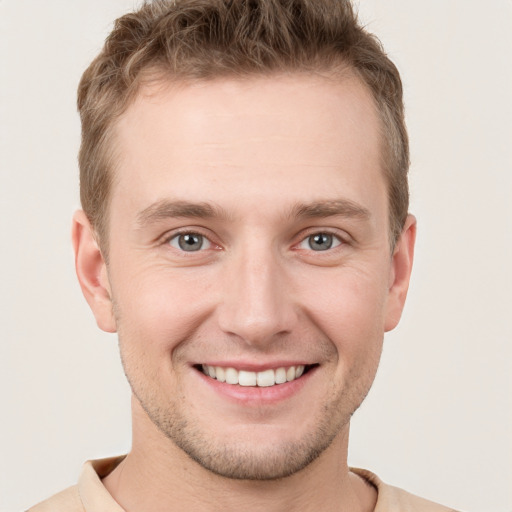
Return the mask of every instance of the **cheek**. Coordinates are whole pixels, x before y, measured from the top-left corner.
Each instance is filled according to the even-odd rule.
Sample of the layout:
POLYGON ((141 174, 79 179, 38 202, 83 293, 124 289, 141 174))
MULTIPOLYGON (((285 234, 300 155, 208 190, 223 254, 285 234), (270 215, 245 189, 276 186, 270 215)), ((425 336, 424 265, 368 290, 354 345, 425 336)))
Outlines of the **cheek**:
POLYGON ((146 351, 150 346, 155 356, 160 356, 191 336, 211 310, 212 290, 211 282, 204 273, 197 269, 193 272, 181 269, 177 271, 163 265, 140 268, 124 278, 120 274, 113 282, 113 295, 115 302, 115 311, 120 337, 146 351))
POLYGON ((369 352, 380 345, 383 337, 385 317, 385 308, 387 292, 387 279, 383 271, 367 272, 353 268, 345 268, 315 276, 310 280, 304 278, 301 294, 304 298, 303 303, 304 308, 313 321, 318 325, 337 347, 339 352, 347 353, 356 352, 369 352))

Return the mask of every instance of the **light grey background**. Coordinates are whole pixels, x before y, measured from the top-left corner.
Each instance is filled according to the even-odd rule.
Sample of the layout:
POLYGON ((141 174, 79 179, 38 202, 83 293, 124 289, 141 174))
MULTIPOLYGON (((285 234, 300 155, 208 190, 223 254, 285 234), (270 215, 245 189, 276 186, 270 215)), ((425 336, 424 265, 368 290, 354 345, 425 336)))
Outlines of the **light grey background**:
MULTIPOLYGON (((406 313, 399 328, 387 337, 381 367, 372 392, 353 420, 350 464, 370 468, 388 482, 468 512, 512 512, 512 205, 512 4, 510 0, 412 0, 360 0, 360 12, 370 29, 378 33, 403 75, 412 148, 411 209, 418 217, 419 231, 415 269, 406 313)), ((69 237, 70 218, 78 204, 76 155, 79 143, 79 123, 75 108, 75 91, 81 72, 100 48, 114 18, 135 6, 133 0, 0 0, 0 223, 1 227, 0 280, 0 511, 18 511, 75 482, 83 460, 125 453, 130 447, 129 390, 118 361, 116 337, 99 332, 75 281, 69 237)))

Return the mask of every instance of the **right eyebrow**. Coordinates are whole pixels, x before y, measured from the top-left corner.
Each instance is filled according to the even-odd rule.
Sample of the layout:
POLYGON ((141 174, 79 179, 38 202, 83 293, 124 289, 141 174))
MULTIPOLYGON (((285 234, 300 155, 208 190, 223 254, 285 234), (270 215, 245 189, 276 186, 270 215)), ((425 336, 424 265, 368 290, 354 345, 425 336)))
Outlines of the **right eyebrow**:
POLYGON ((140 229, 153 223, 170 218, 227 218, 228 216, 222 208, 205 202, 193 203, 195 202, 162 200, 154 203, 137 214, 137 223, 140 229))

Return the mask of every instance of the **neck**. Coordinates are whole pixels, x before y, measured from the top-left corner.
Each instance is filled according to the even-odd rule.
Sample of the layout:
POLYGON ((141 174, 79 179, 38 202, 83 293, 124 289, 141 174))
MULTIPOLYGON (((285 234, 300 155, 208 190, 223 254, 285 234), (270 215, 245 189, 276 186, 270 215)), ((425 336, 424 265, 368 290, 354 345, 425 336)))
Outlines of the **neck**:
POLYGON ((304 512, 323 510, 328 511, 373 511, 376 499, 376 491, 348 470, 347 462, 348 438, 348 425, 335 439, 329 448, 304 469, 288 477, 277 480, 263 481, 236 480, 218 476, 200 466, 157 429, 142 411, 134 410, 133 449, 119 466, 103 480, 105 487, 126 512, 178 512, 198 509, 207 512, 222 510, 228 512, 251 511, 282 512, 292 510, 304 512))

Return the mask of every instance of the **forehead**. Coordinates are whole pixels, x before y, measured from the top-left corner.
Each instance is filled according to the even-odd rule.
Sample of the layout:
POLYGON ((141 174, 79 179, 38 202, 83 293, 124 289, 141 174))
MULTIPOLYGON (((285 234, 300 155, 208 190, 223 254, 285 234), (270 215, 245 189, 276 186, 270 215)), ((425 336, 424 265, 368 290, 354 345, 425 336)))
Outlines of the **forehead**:
POLYGON ((242 80, 222 79, 193 83, 159 83, 143 88, 134 102, 121 117, 115 128, 116 147, 118 156, 117 177, 112 196, 114 206, 116 196, 131 196, 133 206, 142 208, 153 202, 179 194, 193 194, 196 201, 215 200, 215 195, 229 187, 232 196, 259 204, 274 199, 304 200, 300 195, 317 194, 319 198, 333 193, 333 187, 342 192, 355 188, 359 191, 374 189, 376 181, 381 185, 379 120, 371 95, 363 84, 354 76, 346 76, 339 80, 301 74, 248 78, 242 80))

